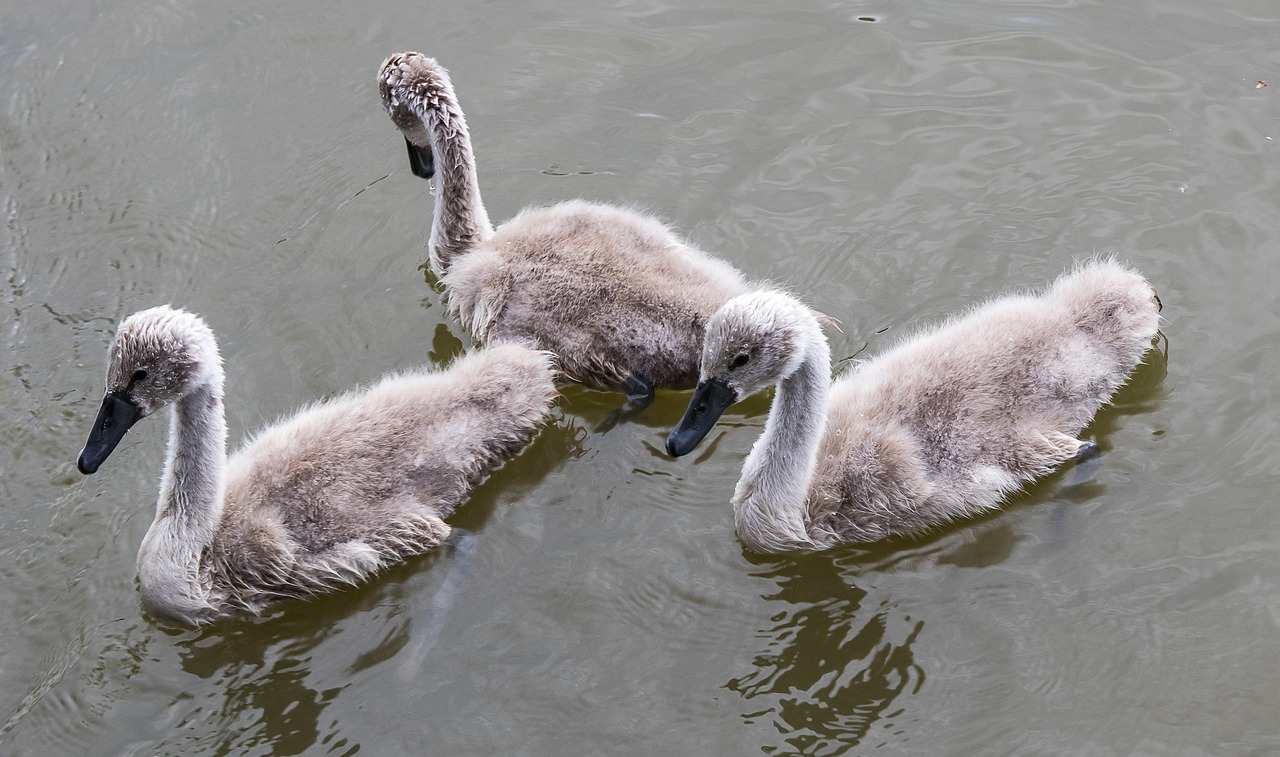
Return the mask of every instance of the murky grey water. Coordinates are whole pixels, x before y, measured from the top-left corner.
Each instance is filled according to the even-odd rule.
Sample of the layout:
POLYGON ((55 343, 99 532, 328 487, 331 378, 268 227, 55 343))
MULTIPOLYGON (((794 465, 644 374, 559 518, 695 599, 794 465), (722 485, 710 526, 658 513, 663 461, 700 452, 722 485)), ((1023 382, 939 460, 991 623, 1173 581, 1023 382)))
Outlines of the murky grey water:
POLYGON ((4 754, 941 754, 1256 755, 1280 752, 1280 523, 1275 502, 1280 454, 1280 326, 1275 288, 1280 261, 1280 53, 1275 2, 983 2, 979 0, 805 4, 702 2, 350 3, 10 3, 0 13, 0 124, 4 337, 0 392, 8 420, 0 457, 0 736, 4 754), (726 501, 768 406, 761 397, 731 416, 696 459, 669 460, 659 449, 688 396, 669 392, 636 423, 593 432, 620 397, 568 388, 559 419, 526 454, 497 474, 453 520, 477 534, 476 562, 452 604, 436 606, 451 563, 447 552, 409 563, 358 589, 195 633, 159 629, 138 608, 133 558, 151 517, 166 426, 145 421, 97 477, 81 478, 72 464, 98 404, 107 341, 120 316, 168 301, 205 315, 223 341, 233 443, 278 414, 402 366, 452 356, 465 340, 421 275, 430 203, 377 99, 373 73, 388 52, 420 48, 449 65, 474 132, 484 194, 495 220, 530 204, 581 196, 648 207, 753 276, 784 281, 845 323, 832 342, 838 356, 873 354, 907 326, 936 320, 993 293, 1045 283, 1081 255, 1116 249, 1159 286, 1168 342, 1092 427, 1105 452, 1094 478, 1073 486, 1061 475, 1032 488, 1002 513, 915 541, 767 560, 741 550, 726 501))

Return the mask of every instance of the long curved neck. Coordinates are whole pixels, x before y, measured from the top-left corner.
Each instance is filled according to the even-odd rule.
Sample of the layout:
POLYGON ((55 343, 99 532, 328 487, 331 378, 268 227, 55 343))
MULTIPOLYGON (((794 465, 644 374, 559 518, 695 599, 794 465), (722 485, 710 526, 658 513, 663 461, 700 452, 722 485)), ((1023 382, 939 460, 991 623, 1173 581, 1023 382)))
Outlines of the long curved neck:
POLYGON ((221 388, 205 385, 176 401, 171 415, 170 438, 157 512, 157 516, 167 516, 174 528, 180 528, 203 545, 210 544, 221 517, 225 484, 227 431, 221 388))
POLYGON ((481 199, 474 156, 466 121, 450 86, 443 82, 428 96, 417 101, 415 110, 423 122, 430 144, 418 146, 431 148, 436 174, 434 185, 434 215, 429 244, 432 271, 438 276, 445 274, 454 256, 467 252, 492 236, 493 229, 481 199))
POLYGON ((199 387, 177 401, 172 408, 169 443, 155 519, 142 544, 138 558, 139 575, 146 604, 162 614, 175 615, 204 604, 205 589, 200 586, 199 566, 203 555, 212 544, 220 524, 224 505, 227 459, 225 446, 227 433, 222 397, 221 381, 199 387))
POLYGON ((778 383, 773 405, 763 432, 746 460, 733 500, 737 528, 740 538, 751 548, 764 553, 815 547, 808 533, 807 499, 816 467, 818 450, 826 425, 826 403, 830 381, 830 351, 819 332, 817 340, 810 342, 799 368, 778 383))

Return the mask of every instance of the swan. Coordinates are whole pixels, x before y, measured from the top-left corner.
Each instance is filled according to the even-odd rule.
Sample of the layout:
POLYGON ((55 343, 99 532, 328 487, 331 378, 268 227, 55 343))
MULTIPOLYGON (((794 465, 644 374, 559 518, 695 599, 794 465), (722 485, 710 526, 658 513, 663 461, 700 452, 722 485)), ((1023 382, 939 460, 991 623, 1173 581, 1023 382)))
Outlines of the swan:
POLYGON ((813 312, 791 295, 770 289, 730 299, 708 322, 699 381, 685 414, 665 442, 670 456, 691 453, 729 405, 775 383, 777 392, 763 431, 745 461, 732 501, 738 535, 747 547, 760 552, 824 549, 843 542, 866 542, 908 534, 997 507, 1006 495, 1067 461, 1097 451, 1096 444, 1075 438, 1137 365, 1157 334, 1160 304, 1151 285, 1140 274, 1109 258, 1077 265, 1039 295, 1013 295, 995 299, 965 315, 916 336, 831 382, 829 347, 813 312))
POLYGON ((576 200, 524 211, 494 230, 481 199, 469 132, 446 69, 431 58, 413 51, 389 56, 379 69, 378 84, 384 108, 405 138, 414 175, 434 181, 434 214, 429 240, 429 267, 447 292, 450 312, 479 340, 521 339, 554 353, 564 374, 595 389, 623 391, 627 396, 626 412, 638 411, 652 402, 655 388, 690 388, 696 383, 705 322, 727 299, 751 289, 741 274, 729 264, 690 246, 656 218, 625 208, 576 200))
POLYGON ((76 464, 82 474, 95 473, 134 423, 165 406, 172 405, 169 442, 154 520, 142 542, 137 561, 142 603, 159 620, 195 626, 238 611, 258 612, 272 600, 316 594, 359 581, 393 562, 430 550, 451 534, 444 520, 493 469, 526 446, 548 415, 556 393, 551 355, 513 344, 496 344, 460 358, 446 370, 420 369, 386 377, 372 387, 316 404, 260 432, 233 456, 227 458, 223 366, 214 334, 201 318, 182 309, 160 306, 135 313, 120 324, 109 350, 105 398, 76 464))

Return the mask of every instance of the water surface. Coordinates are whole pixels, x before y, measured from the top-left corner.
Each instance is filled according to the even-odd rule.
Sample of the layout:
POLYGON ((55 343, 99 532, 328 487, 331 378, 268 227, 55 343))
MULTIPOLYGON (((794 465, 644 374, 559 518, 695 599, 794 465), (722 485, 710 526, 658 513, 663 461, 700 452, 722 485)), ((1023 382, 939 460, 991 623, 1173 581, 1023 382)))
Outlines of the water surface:
POLYGON ((1279 752, 1280 534, 1274 499, 1280 458, 1280 325, 1274 287, 1280 267, 1280 59, 1273 2, 981 2, 969 0, 803 4, 700 2, 352 3, 201 4, 7 2, 0 43, 0 243, 4 321, 0 392, 9 421, 0 457, 0 741, 6 754, 197 755, 382 754, 941 754, 1258 755, 1279 752), (1000 513, 913 540, 809 555, 756 557, 736 542, 728 502, 742 460, 765 420, 767 397, 737 407, 697 454, 674 462, 660 451, 688 396, 667 392, 636 422, 597 432, 621 396, 568 388, 554 424, 451 520, 476 534, 476 559, 459 595, 441 606, 451 554, 426 555, 353 590, 195 632, 159 628, 138 607, 133 561, 153 508, 166 426, 144 421, 96 477, 80 477, 73 464, 99 402, 106 346, 120 317, 165 301, 200 312, 218 333, 227 365, 231 443, 293 408, 411 364, 445 361, 469 343, 421 272, 431 205, 378 101, 373 75, 386 54, 406 48, 432 53, 450 68, 473 131, 485 200, 495 220, 529 205, 581 197, 645 207, 755 278, 784 282, 844 325, 831 339, 838 360, 873 356, 900 335, 1001 292, 1042 285, 1083 256, 1115 250, 1160 288, 1166 340, 1089 429, 1105 453, 1088 481, 1057 475, 1027 490, 1000 513))

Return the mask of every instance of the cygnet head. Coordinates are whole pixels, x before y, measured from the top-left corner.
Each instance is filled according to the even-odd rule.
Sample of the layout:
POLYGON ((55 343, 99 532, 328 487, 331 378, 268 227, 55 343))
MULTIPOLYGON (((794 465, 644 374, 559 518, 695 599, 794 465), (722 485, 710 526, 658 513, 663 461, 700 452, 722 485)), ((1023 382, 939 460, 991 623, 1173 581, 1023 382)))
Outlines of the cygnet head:
POLYGON ((825 346, 817 314, 791 295, 775 290, 763 290, 743 294, 728 300, 709 320, 705 333, 699 381, 684 417, 667 438, 666 449, 674 458, 691 452, 712 428, 722 413, 734 403, 790 376, 802 363, 813 346, 825 346))
POLYGON ((412 173, 420 178, 431 179, 435 170, 430 134, 423 117, 425 105, 430 103, 438 107, 442 93, 450 91, 452 86, 445 69, 433 59, 416 52, 409 51, 392 55, 383 62, 378 75, 379 91, 384 108, 396 126, 404 135, 408 148, 412 173))
POLYGON ((78 469, 85 474, 92 474, 111 453, 129 428, 140 419, 173 402, 203 385, 221 383, 222 371, 221 360, 213 333, 199 317, 183 310, 160 306, 133 314, 121 323, 110 348, 106 379, 106 393, 87 442, 77 460, 78 469))

